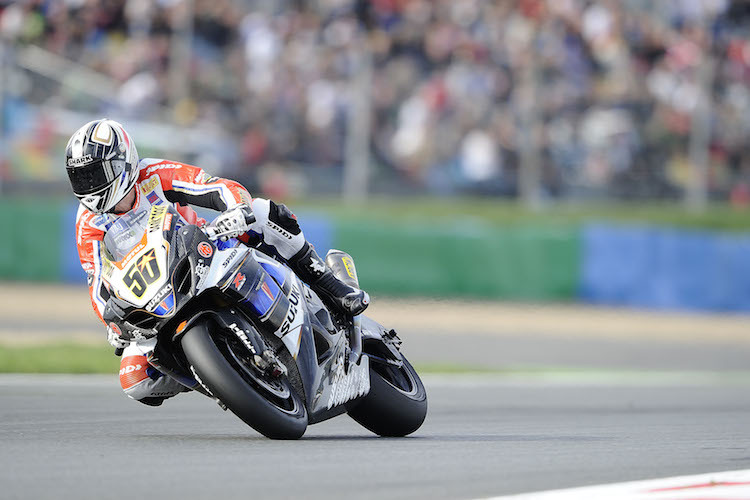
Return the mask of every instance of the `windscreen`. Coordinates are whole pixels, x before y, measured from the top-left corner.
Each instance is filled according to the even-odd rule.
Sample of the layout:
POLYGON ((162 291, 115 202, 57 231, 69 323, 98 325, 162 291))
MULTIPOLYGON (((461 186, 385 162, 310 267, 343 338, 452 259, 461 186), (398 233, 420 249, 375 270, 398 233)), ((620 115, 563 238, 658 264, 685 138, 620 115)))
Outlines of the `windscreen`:
POLYGON ((149 210, 144 208, 140 208, 118 218, 107 232, 104 239, 104 246, 113 261, 118 261, 124 258, 141 240, 146 229, 147 225, 149 210))

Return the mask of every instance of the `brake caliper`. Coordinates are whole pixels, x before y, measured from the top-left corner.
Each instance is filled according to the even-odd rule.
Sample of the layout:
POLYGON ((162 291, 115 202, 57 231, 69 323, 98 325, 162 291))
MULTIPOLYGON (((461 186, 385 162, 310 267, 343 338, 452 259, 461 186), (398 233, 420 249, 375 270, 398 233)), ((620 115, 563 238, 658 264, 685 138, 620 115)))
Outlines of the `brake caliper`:
POLYGON ((256 354, 252 357, 255 364, 261 371, 270 375, 275 378, 277 378, 283 375, 287 375, 288 370, 284 364, 277 357, 272 350, 268 349, 263 352, 261 356, 256 354))

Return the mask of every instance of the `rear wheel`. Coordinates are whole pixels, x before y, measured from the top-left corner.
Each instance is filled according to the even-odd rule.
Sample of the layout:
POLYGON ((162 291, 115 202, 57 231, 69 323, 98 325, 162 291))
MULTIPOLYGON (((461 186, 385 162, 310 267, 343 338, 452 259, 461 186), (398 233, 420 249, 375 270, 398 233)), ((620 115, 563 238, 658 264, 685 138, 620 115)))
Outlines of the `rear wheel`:
POLYGON ((203 323, 195 326, 182 337, 181 344, 186 357, 198 377, 204 386, 236 415, 253 428, 267 437, 275 439, 297 439, 304 434, 308 421, 305 405, 284 375, 277 378, 258 373, 251 365, 250 352, 239 340, 233 336, 211 330, 207 324, 203 323))
POLYGON ((367 396, 354 402, 348 413, 353 419, 369 430, 381 436, 398 437, 404 436, 414 432, 422 425, 427 413, 427 400, 425 388, 420 378, 408 360, 404 357, 402 367, 372 362, 370 364, 370 371, 371 389, 367 396))

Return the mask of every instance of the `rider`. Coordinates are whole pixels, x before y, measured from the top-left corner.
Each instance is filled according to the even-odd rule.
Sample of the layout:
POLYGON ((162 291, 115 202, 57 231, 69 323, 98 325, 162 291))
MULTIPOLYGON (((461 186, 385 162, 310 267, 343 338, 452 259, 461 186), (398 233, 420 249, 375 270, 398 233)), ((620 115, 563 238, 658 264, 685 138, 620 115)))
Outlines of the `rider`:
MULTIPOLYGON (((110 292, 101 275, 101 246, 105 233, 117 218, 134 209, 165 203, 174 203, 184 224, 206 224, 188 205, 200 206, 223 212, 213 221, 222 239, 236 237, 248 245, 266 244, 330 305, 345 314, 358 315, 370 304, 367 292, 349 286, 337 279, 305 238, 294 215, 285 205, 261 198, 252 199, 248 191, 239 183, 210 175, 197 167, 173 161, 147 158, 140 160, 133 140, 119 123, 107 118, 88 122, 73 134, 66 147, 66 168, 73 191, 80 203, 76 219, 76 238, 81 265, 88 276, 89 289, 95 312, 101 319, 110 292)), ((116 348, 124 348, 120 373, 121 384, 127 396, 155 407, 184 389, 181 385, 149 365, 146 356, 150 352, 108 325, 108 341, 116 348)))

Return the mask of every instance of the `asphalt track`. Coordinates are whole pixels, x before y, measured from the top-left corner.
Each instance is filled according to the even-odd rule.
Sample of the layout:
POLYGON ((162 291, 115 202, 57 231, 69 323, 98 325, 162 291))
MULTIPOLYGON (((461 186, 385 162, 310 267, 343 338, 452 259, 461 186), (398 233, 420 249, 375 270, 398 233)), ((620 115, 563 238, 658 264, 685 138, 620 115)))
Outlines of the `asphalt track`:
POLYGON ((300 441, 284 442, 266 440, 205 397, 186 393, 156 409, 129 401, 119 389, 115 376, 0 376, 0 499, 130 499, 138 497, 194 499, 233 498, 474 498, 602 483, 750 468, 750 381, 743 376, 718 377, 706 372, 683 377, 561 377, 425 377, 431 406, 426 423, 413 437, 398 439, 377 438, 345 416, 311 427, 300 441))
MULTIPOLYGON (((126 399, 115 375, 88 377, 0 375, 0 499, 129 499, 139 496, 171 499, 242 498, 430 498, 467 499, 616 482, 750 468, 750 317, 632 312, 592 308, 481 303, 374 301, 369 315, 400 331, 408 358, 420 366, 444 365, 494 370, 495 375, 479 376, 442 375, 425 377, 431 407, 425 424, 414 436, 403 439, 379 439, 344 416, 310 427, 301 441, 278 442, 265 439, 211 401, 196 394, 183 394, 159 408, 149 408, 126 399)), ((89 343, 103 343, 103 331, 91 312, 85 290, 78 287, 43 287, 0 284, 0 343, 37 344, 71 339, 89 343), (42 315, 33 305, 41 300, 49 306, 42 315)))

